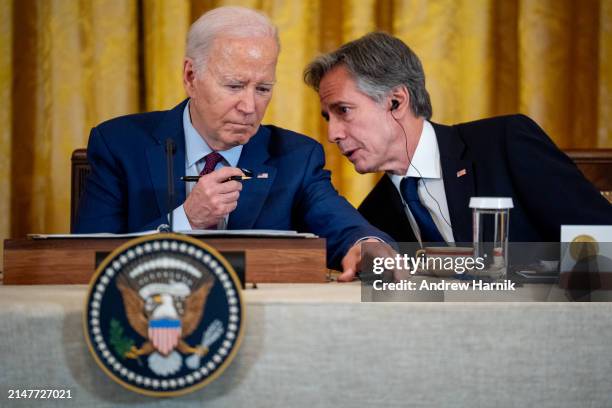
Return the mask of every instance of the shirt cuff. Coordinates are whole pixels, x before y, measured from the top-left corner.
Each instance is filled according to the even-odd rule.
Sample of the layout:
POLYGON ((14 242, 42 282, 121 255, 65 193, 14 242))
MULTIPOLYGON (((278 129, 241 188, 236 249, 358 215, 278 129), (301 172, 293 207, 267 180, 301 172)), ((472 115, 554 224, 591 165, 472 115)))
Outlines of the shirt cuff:
POLYGON ((190 224, 185 212, 183 205, 182 205, 173 210, 172 214, 173 218, 173 231, 190 231, 193 229, 190 224))
POLYGON ((378 241, 382 243, 386 243, 385 241, 378 237, 374 236, 367 236, 361 238, 354 243, 353 246, 361 243, 369 239, 373 239, 378 241))

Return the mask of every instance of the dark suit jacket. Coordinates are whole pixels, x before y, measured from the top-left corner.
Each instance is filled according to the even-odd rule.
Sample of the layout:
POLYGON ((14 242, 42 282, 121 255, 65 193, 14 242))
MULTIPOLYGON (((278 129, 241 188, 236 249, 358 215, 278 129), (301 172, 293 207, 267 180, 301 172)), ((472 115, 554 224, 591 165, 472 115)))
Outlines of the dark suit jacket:
MULTIPOLYGON (((331 184, 329 172, 323 169, 324 155, 321 145, 308 137, 273 126, 262 126, 244 147, 238 165, 257 173, 268 173, 268 178, 245 182, 236 209, 229 216, 228 229, 273 229, 312 232, 327 239, 328 266, 337 268, 346 251, 359 239, 366 236, 377 236, 386 241, 391 241, 390 237, 369 225, 349 203, 337 193, 331 184)), ((88 146, 88 160, 92 169, 81 200, 74 231, 78 233, 109 232, 120 233, 154 229, 167 222, 167 181, 165 143, 166 138, 172 138, 177 146, 174 161, 175 188, 177 196, 176 207, 186 199, 185 184, 178 179, 185 174, 185 145, 182 116, 186 101, 171 110, 124 116, 103 123, 92 129, 88 146)))
MULTIPOLYGON (((561 224, 612 224, 612 207, 583 175, 566 155, 560 151, 536 123, 522 114, 487 119, 451 126, 433 124, 439 148, 445 190, 455 242, 472 242, 472 210, 468 207, 470 196, 495 196, 512 197, 515 206, 510 212, 509 241, 514 242, 559 242, 561 224), (465 176, 457 177, 457 172, 464 169, 468 172, 465 176)), ((388 233, 397 241, 412 242, 416 240, 415 235, 406 216, 400 195, 386 174, 361 204, 359 211, 375 226, 388 233)))

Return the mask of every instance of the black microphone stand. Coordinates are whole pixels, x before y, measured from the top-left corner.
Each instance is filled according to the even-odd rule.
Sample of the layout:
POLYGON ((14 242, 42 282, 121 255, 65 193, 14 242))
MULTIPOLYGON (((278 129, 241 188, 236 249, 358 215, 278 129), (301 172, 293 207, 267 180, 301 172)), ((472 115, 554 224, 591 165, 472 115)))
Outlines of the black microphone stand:
POLYGON ((166 154, 167 176, 167 212, 169 215, 169 232, 173 232, 173 212, 175 201, 174 171, 173 168, 173 158, 175 151, 175 144, 172 139, 168 138, 166 141, 166 154))

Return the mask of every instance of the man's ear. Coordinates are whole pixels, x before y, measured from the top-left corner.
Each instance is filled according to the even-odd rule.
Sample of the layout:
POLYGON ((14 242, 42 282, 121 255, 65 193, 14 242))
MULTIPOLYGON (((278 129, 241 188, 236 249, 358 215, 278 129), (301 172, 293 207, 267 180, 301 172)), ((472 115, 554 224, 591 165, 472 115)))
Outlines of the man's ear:
POLYGON ((183 65, 183 82, 185 89, 186 93, 191 97, 194 90, 194 83, 196 75, 192 58, 185 58, 183 65))
POLYGON ((410 96, 408 90, 406 86, 400 86, 393 88, 388 97, 389 103, 389 107, 393 112, 397 112, 398 115, 401 115, 405 113, 408 108, 409 111, 410 96))

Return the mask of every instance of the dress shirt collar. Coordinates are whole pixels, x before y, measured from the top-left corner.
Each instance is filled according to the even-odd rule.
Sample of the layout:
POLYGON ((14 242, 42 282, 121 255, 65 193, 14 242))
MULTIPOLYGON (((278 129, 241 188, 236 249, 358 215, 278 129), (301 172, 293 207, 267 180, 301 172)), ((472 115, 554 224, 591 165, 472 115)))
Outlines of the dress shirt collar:
POLYGON ((405 175, 398 175, 387 173, 395 186, 399 189, 399 184, 404 177, 416 177, 428 179, 440 179, 442 175, 439 149, 434 129, 430 122, 425 120, 423 123, 423 128, 416 148, 413 156, 412 163, 409 167, 405 175))
MULTIPOLYGON (((194 127, 190 119, 189 106, 189 101, 185 107, 183 114, 183 125, 185 137, 186 154, 187 162, 187 168, 190 168, 208 154, 212 152, 212 150, 203 138, 194 127)), ((231 167, 236 167, 240 158, 241 153, 243 146, 239 145, 228 150, 218 152, 231 167)))

